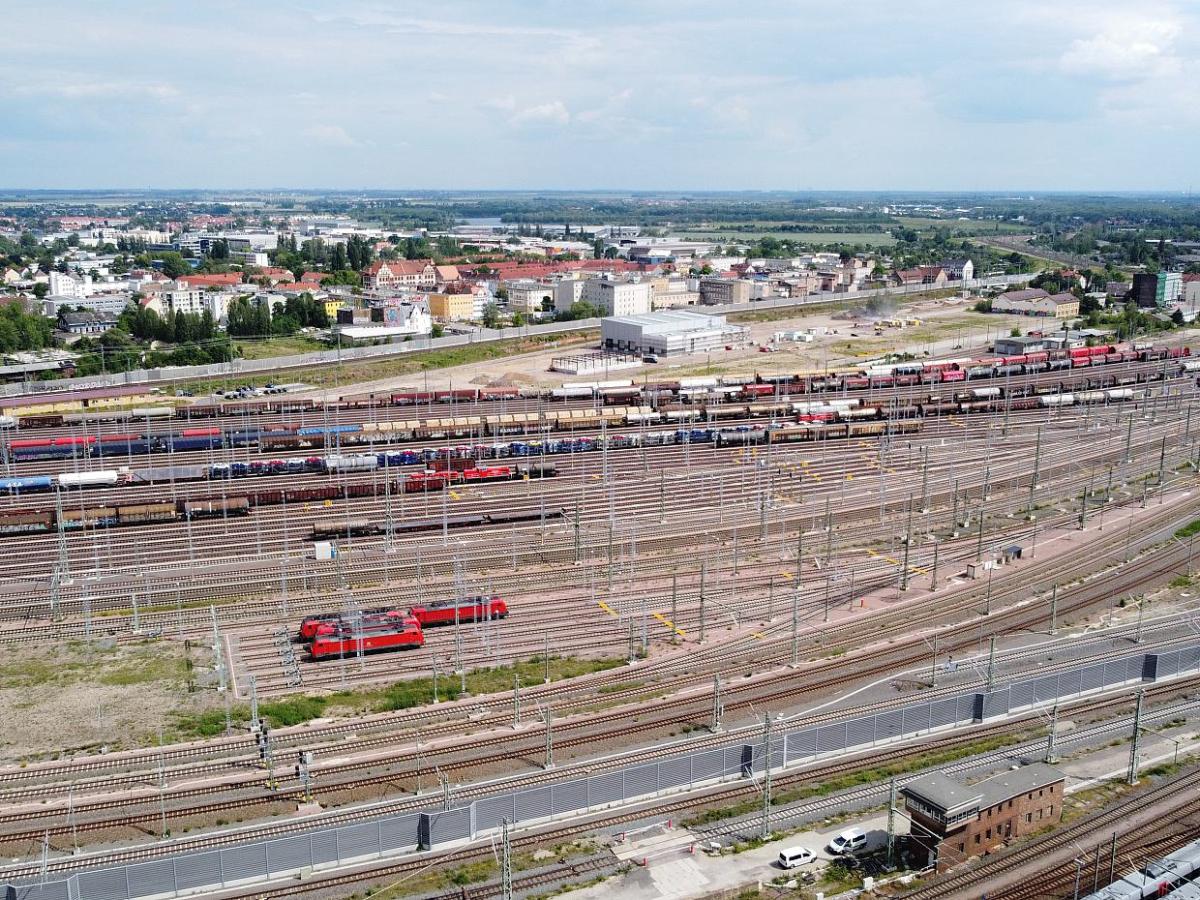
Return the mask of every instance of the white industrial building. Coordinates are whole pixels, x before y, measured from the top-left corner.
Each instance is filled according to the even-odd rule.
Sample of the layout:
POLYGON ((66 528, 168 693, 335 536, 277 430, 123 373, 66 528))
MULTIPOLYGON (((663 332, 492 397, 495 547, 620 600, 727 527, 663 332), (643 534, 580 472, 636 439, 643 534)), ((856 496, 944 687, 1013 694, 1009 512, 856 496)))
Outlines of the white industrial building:
POLYGON ((602 320, 601 344, 604 349, 648 355, 667 356, 720 349, 727 345, 742 346, 749 338, 749 329, 744 326, 729 324, 724 316, 673 309, 638 315, 610 317, 602 320))

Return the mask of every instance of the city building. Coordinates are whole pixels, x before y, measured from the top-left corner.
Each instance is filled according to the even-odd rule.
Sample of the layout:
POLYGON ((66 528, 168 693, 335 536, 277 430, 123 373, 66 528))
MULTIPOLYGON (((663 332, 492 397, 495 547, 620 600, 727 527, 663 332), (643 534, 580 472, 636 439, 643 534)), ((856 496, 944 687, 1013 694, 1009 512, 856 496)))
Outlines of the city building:
POLYGON ((714 277, 704 277, 699 280, 698 292, 702 303, 706 305, 721 305, 746 303, 750 301, 752 294, 752 284, 749 280, 714 277))
POLYGON ((544 311, 553 310, 555 302, 555 293, 553 284, 525 279, 504 282, 504 286, 507 292, 507 306, 510 311, 535 316, 541 315, 544 311))
POLYGON ((42 314, 52 318, 57 315, 60 309, 76 310, 81 307, 90 312, 111 314, 115 316, 120 314, 128 304, 132 296, 128 292, 95 294, 84 298, 49 295, 42 301, 42 314))
POLYGON ((1065 775, 1048 764, 1037 763, 1001 773, 972 785, 966 785, 941 773, 933 773, 910 781, 900 791, 913 826, 910 830, 912 838, 929 851, 929 864, 943 871, 972 857, 984 855, 1007 842, 1055 825, 1061 820, 1065 775))
POLYGON ((90 275, 77 275, 67 274, 56 271, 51 271, 48 277, 49 295, 62 298, 84 299, 92 293, 92 279, 90 275))
POLYGON ((582 300, 594 306, 603 316, 635 316, 648 313, 651 307, 651 290, 649 282, 639 281, 624 281, 602 277, 589 279, 584 282, 582 293, 582 300))
POLYGON ((657 312, 637 315, 604 318, 601 323, 601 345, 603 349, 644 355, 671 356, 687 353, 719 350, 728 345, 741 346, 749 339, 749 329, 744 326, 728 324, 724 316, 680 310, 665 310, 657 312))
POLYGON ((1078 297, 1072 293, 1068 292, 1051 295, 1040 289, 1031 289, 1026 291, 1018 291, 1002 294, 992 301, 991 312, 998 313, 1063 318, 1073 318, 1079 315, 1080 302, 1078 297), (1018 295, 1030 295, 1025 297, 1018 295))
POLYGON ((469 321, 476 318, 474 293, 466 290, 457 290, 453 293, 439 292, 428 293, 427 297, 430 313, 434 320, 439 322, 458 321, 469 321))
POLYGON ((339 324, 336 330, 342 339, 349 342, 387 340, 392 340, 417 336, 428 336, 432 330, 432 318, 428 311, 421 303, 400 302, 370 309, 371 324, 357 324, 358 320, 349 325, 339 324))
POLYGON ((585 278, 578 277, 578 273, 570 273, 569 276, 559 278, 554 284, 554 308, 556 312, 568 312, 574 304, 582 300, 585 278))
POLYGON ((438 276, 438 269, 430 259, 416 260, 377 260, 362 272, 363 287, 377 291, 408 289, 415 290, 430 289, 436 287, 438 276))
POLYGON ((1179 300, 1183 294, 1183 275, 1179 272, 1160 272, 1158 273, 1139 273, 1134 275, 1131 296, 1140 308, 1164 307, 1179 300))

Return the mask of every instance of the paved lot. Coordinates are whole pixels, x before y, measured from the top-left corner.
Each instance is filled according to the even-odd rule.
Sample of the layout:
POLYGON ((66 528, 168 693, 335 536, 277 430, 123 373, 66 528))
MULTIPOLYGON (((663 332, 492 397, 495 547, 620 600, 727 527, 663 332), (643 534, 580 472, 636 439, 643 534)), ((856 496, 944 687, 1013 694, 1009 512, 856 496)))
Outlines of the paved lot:
MULTIPOLYGON (((851 826, 866 829, 870 848, 882 846, 886 840, 886 815, 881 813, 865 819, 848 821, 833 827, 802 832, 739 854, 711 856, 698 851, 693 854, 686 849, 671 849, 658 856, 649 856, 646 867, 638 866, 625 875, 570 894, 579 900, 662 900, 666 898, 697 898, 716 891, 738 888, 761 881, 768 882, 785 873, 775 862, 781 849, 796 846, 805 846, 818 851, 819 861, 792 872, 819 870, 831 857, 824 847, 837 833, 851 826)), ((897 817, 898 833, 907 833, 907 821, 897 817)), ((644 843, 651 849, 660 841, 648 838, 644 843)))

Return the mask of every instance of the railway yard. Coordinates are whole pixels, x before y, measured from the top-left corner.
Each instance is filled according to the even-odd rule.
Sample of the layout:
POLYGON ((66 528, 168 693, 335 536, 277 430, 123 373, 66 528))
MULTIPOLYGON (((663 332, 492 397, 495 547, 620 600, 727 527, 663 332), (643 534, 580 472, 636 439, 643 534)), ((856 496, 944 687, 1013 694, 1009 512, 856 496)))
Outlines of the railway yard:
POLYGON ((27 900, 152 897, 544 896, 572 885, 593 896, 700 896, 761 882, 791 897, 864 889, 894 897, 1080 897, 1199 838, 1200 647, 1192 547, 1200 526, 1200 364, 1185 345, 1115 344, 1022 356, 882 363, 852 371, 449 390, 406 390, 327 402, 283 396, 239 403, 173 402, 137 389, 15 401, 3 409, 0 555, 0 708, 31 723, 0 743, 0 881, 27 900), (1046 760, 1062 769, 1070 797, 1044 829, 959 854, 920 835, 894 789, 930 772, 973 782, 1046 760), (793 835, 852 826, 879 819, 870 853, 826 859, 794 874, 768 864, 793 835), (707 864, 742 877, 722 883, 707 864))

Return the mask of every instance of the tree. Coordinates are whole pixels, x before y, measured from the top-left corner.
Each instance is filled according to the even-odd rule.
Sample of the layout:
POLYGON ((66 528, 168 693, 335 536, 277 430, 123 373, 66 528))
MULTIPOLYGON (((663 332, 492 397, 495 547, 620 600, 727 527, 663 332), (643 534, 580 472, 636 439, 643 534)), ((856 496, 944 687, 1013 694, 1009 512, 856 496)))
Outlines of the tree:
POLYGON ((157 258, 162 262, 162 272, 170 278, 174 279, 182 276, 192 271, 191 267, 178 252, 166 252, 157 254, 157 258))
POLYGON ((445 329, 443 325, 439 323, 432 324, 431 337, 436 338, 442 337, 445 333, 445 329))
POLYGON ((499 306, 494 302, 490 302, 484 307, 481 320, 484 327, 491 328, 496 328, 500 323, 499 306))
POLYGON ((1171 321, 1177 326, 1181 326, 1185 324, 1185 320, 1184 315, 1181 309, 1177 308, 1171 315, 1171 321))
POLYGON ((44 282, 38 282, 33 287, 33 294, 38 300, 45 298, 49 292, 49 285, 44 282))
POLYGON ((511 323, 513 327, 522 327, 526 322, 525 314, 519 311, 512 312, 511 323))
POLYGON ((330 258, 330 267, 335 271, 345 270, 354 268, 348 254, 346 246, 340 243, 334 245, 330 258))

